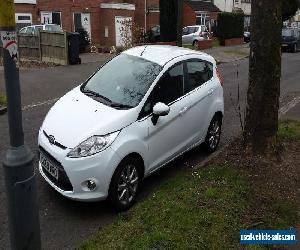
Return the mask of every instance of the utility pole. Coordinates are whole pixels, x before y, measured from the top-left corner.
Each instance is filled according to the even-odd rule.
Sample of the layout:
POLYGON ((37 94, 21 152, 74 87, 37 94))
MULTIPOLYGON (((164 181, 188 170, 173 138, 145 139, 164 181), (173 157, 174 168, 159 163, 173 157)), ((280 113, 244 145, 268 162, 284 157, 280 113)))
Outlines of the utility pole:
POLYGON ((34 172, 33 159, 33 155, 29 148, 24 145, 24 137, 22 123, 22 114, 19 75, 17 37, 15 19, 14 0, 0 0, 0 34, 3 47, 3 59, 7 100, 10 146, 8 150, 3 164, 4 170, 6 189, 11 249, 16 250, 37 250, 41 249, 39 218, 37 200, 37 196, 36 177, 34 172))

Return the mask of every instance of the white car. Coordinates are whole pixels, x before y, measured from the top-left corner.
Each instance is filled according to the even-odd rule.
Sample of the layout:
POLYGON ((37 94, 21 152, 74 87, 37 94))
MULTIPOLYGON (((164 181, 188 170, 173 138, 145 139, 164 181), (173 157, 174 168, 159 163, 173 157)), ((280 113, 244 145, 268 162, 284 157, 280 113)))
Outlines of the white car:
POLYGON ((82 201, 96 201, 108 198, 118 210, 128 209, 134 202, 138 191, 143 179, 159 169, 185 152, 203 143, 210 152, 215 151, 220 141, 222 119, 224 111, 223 89, 215 60, 207 54, 172 46, 157 46, 143 46, 130 49, 117 56, 103 66, 84 83, 74 89, 61 98, 51 109, 47 115, 40 129, 38 141, 40 152, 39 171, 46 181, 57 191, 70 199, 82 201))
POLYGON ((204 25, 195 25, 193 26, 188 26, 183 28, 183 30, 182 43, 185 45, 191 45, 196 46, 198 45, 198 41, 205 40, 203 39, 207 38, 207 27, 204 25))
POLYGON ((20 29, 19 33, 22 34, 27 34, 34 35, 38 33, 38 31, 42 30, 43 31, 61 32, 63 31, 61 27, 59 25, 53 24, 44 24, 39 25, 34 25, 25 27, 21 29, 20 29))

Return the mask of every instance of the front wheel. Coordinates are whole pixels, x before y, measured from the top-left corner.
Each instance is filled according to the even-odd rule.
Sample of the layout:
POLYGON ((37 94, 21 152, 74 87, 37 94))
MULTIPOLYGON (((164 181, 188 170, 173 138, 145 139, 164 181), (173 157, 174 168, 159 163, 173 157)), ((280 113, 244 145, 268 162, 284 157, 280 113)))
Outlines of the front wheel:
POLYGON ((211 152, 215 152, 219 144, 221 135, 222 120, 221 116, 217 115, 215 115, 212 120, 208 129, 204 145, 208 152, 213 153, 211 152))
POLYGON ((134 204, 141 182, 142 178, 141 169, 141 164, 137 159, 133 158, 128 158, 123 160, 118 167, 115 172, 112 179, 109 191, 109 199, 114 207, 119 211, 124 211, 130 208, 134 204))

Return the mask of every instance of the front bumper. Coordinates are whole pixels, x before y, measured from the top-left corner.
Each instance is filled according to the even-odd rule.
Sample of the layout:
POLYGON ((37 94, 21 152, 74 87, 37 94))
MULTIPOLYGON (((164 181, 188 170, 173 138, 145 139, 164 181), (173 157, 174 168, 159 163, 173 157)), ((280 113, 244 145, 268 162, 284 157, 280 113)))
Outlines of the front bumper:
POLYGON ((110 147, 95 155, 89 157, 72 159, 67 157, 67 154, 71 149, 63 149, 51 144, 44 134, 40 131, 38 140, 40 151, 53 164, 59 169, 59 176, 58 180, 52 177, 42 166, 39 161, 39 170, 44 179, 58 192, 64 196, 71 199, 81 201, 97 201, 107 199, 110 182, 113 174, 121 159, 114 150, 110 147), (96 189, 92 191, 88 191, 84 185, 87 180, 93 180, 96 184, 96 189))
POLYGON ((294 43, 282 43, 281 47, 283 51, 284 50, 292 50, 294 45, 294 43))

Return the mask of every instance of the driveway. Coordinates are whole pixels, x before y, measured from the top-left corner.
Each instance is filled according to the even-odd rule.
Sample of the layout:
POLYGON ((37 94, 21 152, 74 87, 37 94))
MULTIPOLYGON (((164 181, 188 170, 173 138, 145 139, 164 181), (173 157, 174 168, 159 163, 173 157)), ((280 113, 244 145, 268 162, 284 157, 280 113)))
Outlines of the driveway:
MULTIPOLYGON (((43 249, 72 249, 84 239, 100 228, 113 221, 117 215, 106 202, 90 203, 81 203, 68 200, 64 198, 51 189, 38 174, 38 197, 40 209, 40 215, 43 249)), ((82 82, 101 65, 101 61, 87 64, 72 66, 41 69, 21 70, 21 79, 23 106, 26 106, 23 113, 23 120, 26 144, 35 152, 37 151, 37 138, 38 130, 47 112, 55 100, 82 82)), ((224 80, 225 106, 225 114, 221 147, 241 131, 238 117, 232 104, 237 102, 237 86, 240 85, 240 102, 243 108, 246 101, 246 96, 248 76, 248 60, 246 59, 233 63, 222 64, 219 66, 224 80), (239 74, 237 79, 237 70, 239 74)), ((184 155, 157 173, 145 180, 145 185, 138 199, 142 200, 150 195, 161 184, 167 181, 175 173, 194 166, 199 163, 207 157, 199 147, 184 155)), ((299 70, 300 60, 300 53, 294 54, 283 54, 283 73, 281 90, 283 103, 287 102, 300 94, 300 74, 299 70)), ((0 249, 9 249, 6 203, 3 174, 3 167, 0 168, 0 249)), ((0 116, 0 161, 2 162, 9 143, 7 121, 7 115, 0 116)), ((3 70, 0 68, 0 91, 4 90, 3 70)))

